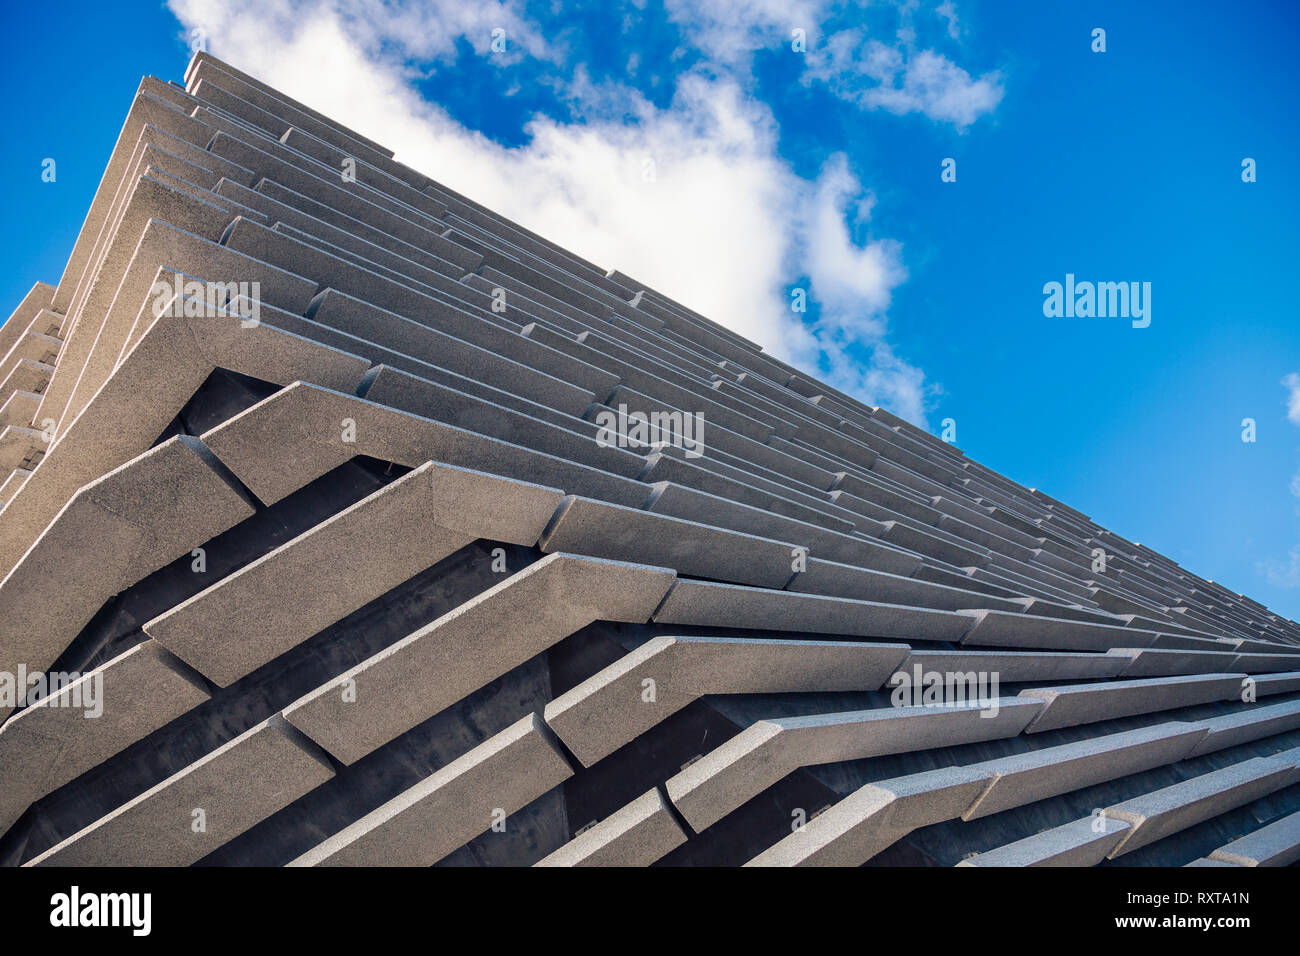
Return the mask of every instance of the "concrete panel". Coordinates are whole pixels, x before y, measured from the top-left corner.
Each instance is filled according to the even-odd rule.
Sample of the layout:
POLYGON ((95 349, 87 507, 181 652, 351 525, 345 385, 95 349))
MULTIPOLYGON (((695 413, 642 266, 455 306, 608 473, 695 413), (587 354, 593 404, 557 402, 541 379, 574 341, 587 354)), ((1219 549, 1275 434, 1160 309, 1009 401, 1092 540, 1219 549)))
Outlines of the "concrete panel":
POLYGON ((654 788, 536 863, 540 867, 566 867, 589 866, 638 867, 650 865, 687 840, 687 835, 676 821, 660 790, 654 788))
POLYGON ((992 780, 988 788, 961 817, 966 820, 974 819, 1177 761, 1186 757, 1206 732, 1201 725, 1178 722, 1169 722, 1132 731, 1097 737, 984 762, 973 766, 991 772, 992 780))
POLYGON ((959 639, 969 625, 969 618, 958 613, 895 605, 683 579, 677 583, 655 615, 655 623, 745 628, 922 640, 954 641, 959 639))
POLYGON ((1016 736, 1041 708, 1039 702, 1004 697, 986 708, 978 702, 949 706, 914 706, 759 721, 666 781, 667 795, 695 831, 700 832, 800 767, 1016 736))
POLYGON ((532 546, 563 495, 557 490, 429 462, 143 625, 146 633, 222 687, 230 684, 478 538, 532 546))
POLYGON ((34 469, 45 454, 47 444, 43 432, 38 429, 12 425, 0 430, 0 474, 7 474, 16 468, 34 469))
POLYGON ((509 816, 573 775, 572 769, 536 714, 530 714, 294 860, 289 866, 430 866, 489 828, 503 816, 508 829, 509 816))
POLYGON ((561 427, 552 423, 416 377, 387 366, 379 366, 369 378, 365 396, 367 400, 426 417, 562 459, 630 478, 638 477, 646 466, 645 458, 635 452, 597 442, 596 432, 579 419, 572 419, 573 428, 561 427))
POLYGON ((18 492, 33 473, 30 469, 16 468, 0 482, 0 510, 4 507, 18 492))
POLYGON ((185 73, 187 87, 206 77, 214 80, 228 90, 253 104, 285 116, 287 121, 305 128, 337 145, 356 144, 367 146, 381 155, 392 157, 392 151, 276 90, 271 88, 205 52, 200 51, 193 55, 185 73), (304 116, 317 120, 318 127, 314 128, 304 120, 304 116), (295 110, 299 115, 285 110, 295 110))
MULTIPOLYGON (((53 367, 63 342, 56 337, 29 329, 14 345, 3 359, 3 368, 8 369, 19 360, 25 360, 53 367)), ((45 312, 46 316, 55 317, 54 313, 45 312)))
POLYGON ((642 483, 337 392, 296 383, 204 434, 204 441, 260 500, 271 504, 359 454, 412 467, 431 460, 558 488, 568 492, 631 505, 643 504, 650 489, 642 483), (352 442, 347 441, 349 419, 355 425, 352 442))
POLYGON ((1288 815, 1210 853, 1210 859, 1240 866, 1265 867, 1276 867, 1287 866, 1300 859, 1300 812, 1288 815))
POLYGON ((1299 660, 1293 654, 1271 654, 1243 653, 1238 655, 1225 670, 1242 673, 1257 674, 1269 672, 1293 672, 1299 660))
POLYGON ((0 618, 0 669, 15 673, 20 663, 30 671, 47 669, 109 597, 253 514, 254 508, 218 469, 211 453, 196 439, 178 435, 82 489, 0 585, 0 602, 7 610, 0 618))
POLYGON ((1115 677, 1126 664, 1126 659, 1099 654, 1056 652, 974 651, 912 650, 899 669, 910 673, 919 665, 923 672, 964 673, 972 672, 996 675, 1000 684, 1063 679, 1095 679, 1115 677))
POLYGON ((887 546, 858 535, 840 534, 819 526, 799 521, 673 483, 659 483, 652 486, 653 491, 646 510, 769 538, 794 541, 810 549, 815 556, 906 576, 914 573, 923 561, 919 555, 887 546))
POLYGON ((554 553, 512 576, 297 701, 284 716, 343 763, 349 764, 595 620, 645 622, 675 579, 671 570, 554 553), (353 701, 340 692, 343 687, 356 688, 353 701))
POLYGON ((28 328, 39 312, 50 308, 55 292, 53 285, 37 281, 4 323, 0 323, 0 355, 6 354, 28 328))
POLYGON ((1239 678, 1239 686, 1244 690, 1247 681, 1252 682, 1257 698, 1277 694, 1290 693, 1300 689, 1300 671, 1291 671, 1287 673, 1255 675, 1239 678))
POLYGON ((0 728, 0 775, 6 786, 0 789, 0 835, 34 802, 165 724, 209 699, 205 688, 174 658, 152 641, 145 641, 16 714, 0 728))
POLYGON ((995 611, 969 611, 975 622, 962 639, 963 644, 1068 650, 1105 651, 1112 647, 1139 648, 1151 646, 1157 634, 1132 628, 1075 620, 1046 618, 1034 615, 1020 615, 995 611))
POLYGON ((1105 808, 1105 817, 1128 823, 1129 830, 1107 855, 1113 859, 1286 787, 1300 779, 1300 769, 1292 762, 1276 758, 1253 758, 1105 808))
MULTIPOLYGON (((14 499, 14 507, 0 516, 0 576, 7 571, 80 488, 146 451, 217 366, 281 385, 301 380, 350 391, 357 387, 370 366, 366 360, 281 331, 266 323, 246 328, 242 317, 218 310, 186 315, 193 300, 172 298, 156 318, 147 302, 136 319, 147 329, 77 419, 61 427, 38 475, 14 499)), ((174 287, 178 272, 160 268, 154 279, 174 287)))
POLYGON ((1119 674, 1125 678, 1168 676, 1234 672, 1238 669, 1232 666, 1239 656, 1233 651, 1212 651, 1141 648, 1112 648, 1107 652, 1111 655, 1127 657, 1131 660, 1119 674))
POLYGON ((0 401, 4 401, 0 408, 0 428, 11 425, 26 427, 30 426, 33 422, 40 400, 39 394, 27 391, 17 390, 6 393, 0 387, 0 401), (2 397, 7 394, 7 398, 2 397))
POLYGON ((795 545, 591 499, 568 496, 537 544, 544 552, 562 552, 676 568, 677 573, 769 588, 780 588, 790 579, 795 558, 795 545))
POLYGON ((861 788, 748 862, 745 866, 860 866, 915 829, 958 817, 989 784, 989 771, 967 767, 949 767, 881 781, 861 788))
POLYGON ((83 830, 33 859, 26 866, 188 866, 334 776, 328 761, 279 717, 273 717, 234 739, 83 830), (203 830, 197 828, 197 810, 203 811, 203 830))
POLYGON ((1199 726, 1206 728, 1207 734, 1189 756, 1198 756, 1289 731, 1300 726, 1300 700, 1268 705, 1257 703, 1243 704, 1239 711, 1198 722, 1199 726))
POLYGON ((544 710, 547 722, 585 766, 590 766, 703 695, 712 694, 861 691, 878 689, 908 653, 907 645, 660 636, 654 638, 551 702, 544 710), (646 681, 652 681, 653 699, 648 701, 646 681))
POLYGON ((1051 866, 1090 867, 1100 863, 1131 832, 1127 823, 1105 816, 1077 820, 994 849, 959 862, 956 866, 983 867, 1016 867, 1051 866))
POLYGON ((965 567, 969 566, 984 567, 989 561, 990 553, 988 549, 977 546, 964 546, 939 535, 926 532, 899 521, 885 522, 885 530, 873 536, 900 547, 917 552, 957 566, 965 567))
POLYGON ((1011 600, 921 580, 810 557, 806 563, 806 569, 794 577, 786 587, 792 591, 944 610, 967 609, 978 605, 985 608, 1018 611, 1020 606, 1011 600))
POLYGON ((1240 688, 1240 678, 1229 673, 1120 681, 1028 689, 1021 691, 1020 697, 1042 700, 1045 706, 1026 730, 1027 733, 1038 733, 1059 728, 1235 698, 1240 688))

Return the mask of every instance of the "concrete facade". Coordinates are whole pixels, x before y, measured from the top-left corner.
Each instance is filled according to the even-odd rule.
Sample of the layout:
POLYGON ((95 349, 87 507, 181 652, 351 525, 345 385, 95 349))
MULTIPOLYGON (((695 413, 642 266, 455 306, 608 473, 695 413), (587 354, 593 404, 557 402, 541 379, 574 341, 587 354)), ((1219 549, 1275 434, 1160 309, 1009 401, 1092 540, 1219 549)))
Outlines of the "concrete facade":
POLYGON ((938 865, 1286 865, 1300 855, 1300 626, 1112 531, 1043 492, 1022 487, 899 417, 829 387, 619 270, 585 260, 396 160, 391 150, 203 52, 179 84, 143 78, 58 284, 37 283, 0 328, 0 807, 0 861, 6 865, 839 866, 904 862, 938 865))

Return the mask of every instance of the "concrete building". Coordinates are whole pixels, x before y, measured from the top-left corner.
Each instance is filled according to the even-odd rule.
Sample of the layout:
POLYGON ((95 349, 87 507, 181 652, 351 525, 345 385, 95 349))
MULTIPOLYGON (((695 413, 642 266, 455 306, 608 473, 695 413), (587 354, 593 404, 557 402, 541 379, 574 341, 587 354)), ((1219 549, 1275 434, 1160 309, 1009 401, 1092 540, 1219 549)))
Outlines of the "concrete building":
POLYGON ((822 384, 630 276, 589 263, 393 159, 391 151, 211 56, 196 55, 181 84, 143 79, 61 279, 36 285, 0 330, 0 859, 7 865, 1286 865, 1300 855, 1300 626, 1097 524, 1046 493, 1021 487, 911 424, 822 384))

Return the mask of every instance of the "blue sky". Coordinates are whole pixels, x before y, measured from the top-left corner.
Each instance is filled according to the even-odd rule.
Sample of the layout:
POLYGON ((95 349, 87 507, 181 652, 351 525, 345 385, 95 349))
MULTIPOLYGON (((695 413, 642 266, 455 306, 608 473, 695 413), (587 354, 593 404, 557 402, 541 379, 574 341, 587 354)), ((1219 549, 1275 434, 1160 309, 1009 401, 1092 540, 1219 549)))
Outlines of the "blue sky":
POLYGON ((0 311, 7 313, 35 279, 57 281, 141 74, 181 80, 194 28, 211 51, 396 149, 398 158, 607 266, 623 269, 861 397, 937 429, 954 418, 958 444, 976 460, 1085 511, 1101 523, 1291 617, 1300 617, 1300 397, 1300 379, 1300 327, 1291 311, 1300 202, 1296 177, 1298 71, 1291 52, 1300 6, 1289 2, 1044 3, 1027 0, 935 0, 842 4, 813 0, 556 4, 436 2, 415 8, 366 0, 177 0, 164 4, 7 6, 1 63, 10 140, 1 157, 9 226, 1 235, 0 311), (1122 318, 1045 318, 1042 286, 1069 273, 1081 280, 1151 282, 1151 326, 1137 330, 1122 318), (809 312, 791 312, 789 292, 807 290, 809 312), (1242 158, 1257 160, 1258 182, 1241 182, 1242 158), (957 182, 939 181, 944 157, 957 160, 957 182), (43 158, 57 160, 57 182, 40 182, 43 158), (1245 417, 1257 421, 1257 442, 1240 440, 1245 417), (1106 29, 1106 53, 1091 52, 1096 27, 1106 29), (492 50, 492 30, 501 29, 505 51, 492 50), (791 48, 796 28, 806 36, 803 52, 791 48))

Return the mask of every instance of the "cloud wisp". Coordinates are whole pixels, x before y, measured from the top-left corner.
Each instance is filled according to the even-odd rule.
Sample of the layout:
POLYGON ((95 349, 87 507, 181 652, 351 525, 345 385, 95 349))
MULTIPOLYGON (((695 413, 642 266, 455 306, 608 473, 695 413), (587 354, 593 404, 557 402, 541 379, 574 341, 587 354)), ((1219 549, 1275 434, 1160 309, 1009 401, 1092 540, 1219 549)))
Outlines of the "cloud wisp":
MULTIPOLYGON (((1267 558, 1260 562, 1257 567, 1271 585, 1283 588, 1293 588, 1300 587, 1300 544, 1289 551, 1286 559, 1282 561, 1272 558, 1267 558)), ((1292 372, 1284 376, 1280 383, 1286 391, 1285 403, 1287 420, 1300 427, 1300 373, 1292 372)), ((1300 470, 1292 476, 1289 485, 1289 492, 1300 503, 1300 470)), ((1300 504, 1296 505, 1295 513, 1300 516, 1300 504)))

